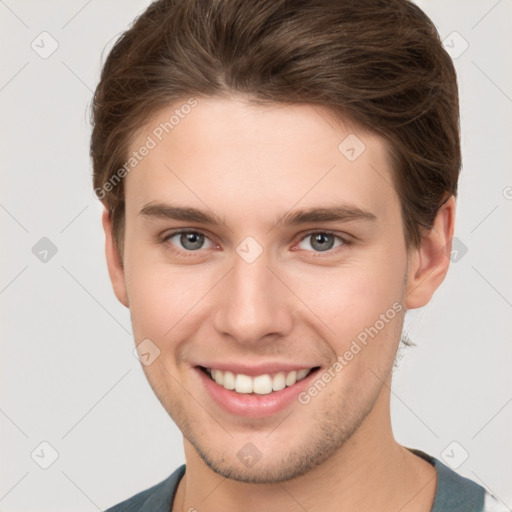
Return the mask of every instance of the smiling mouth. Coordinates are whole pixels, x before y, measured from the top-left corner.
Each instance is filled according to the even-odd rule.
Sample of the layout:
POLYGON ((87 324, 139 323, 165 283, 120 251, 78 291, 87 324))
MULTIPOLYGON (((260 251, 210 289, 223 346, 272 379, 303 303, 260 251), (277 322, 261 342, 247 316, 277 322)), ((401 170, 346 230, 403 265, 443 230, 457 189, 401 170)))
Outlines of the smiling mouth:
POLYGON ((244 374, 237 374, 232 372, 198 366, 198 368, 212 380, 222 387, 240 394, 244 394, 263 395, 277 392, 287 387, 291 387, 305 378, 312 373, 320 369, 320 367, 307 368, 285 372, 279 372, 272 374, 264 374, 252 377, 244 374))

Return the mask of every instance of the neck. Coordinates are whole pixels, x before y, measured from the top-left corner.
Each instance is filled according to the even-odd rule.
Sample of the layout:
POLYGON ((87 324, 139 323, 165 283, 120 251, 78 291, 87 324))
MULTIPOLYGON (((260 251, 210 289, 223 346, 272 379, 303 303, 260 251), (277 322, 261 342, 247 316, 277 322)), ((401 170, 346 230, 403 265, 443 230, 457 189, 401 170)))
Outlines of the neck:
POLYGON ((436 486, 436 471, 430 464, 398 444, 393 438, 389 412, 389 388, 384 388, 373 409, 350 439, 327 460, 307 473, 294 479, 273 484, 252 484, 223 478, 208 467, 189 442, 184 440, 186 463, 186 472, 179 485, 173 507, 173 512, 196 510, 203 512, 229 512, 241 510, 248 512, 266 511, 295 512, 341 512, 378 510, 382 512, 430 512, 433 503, 436 486))

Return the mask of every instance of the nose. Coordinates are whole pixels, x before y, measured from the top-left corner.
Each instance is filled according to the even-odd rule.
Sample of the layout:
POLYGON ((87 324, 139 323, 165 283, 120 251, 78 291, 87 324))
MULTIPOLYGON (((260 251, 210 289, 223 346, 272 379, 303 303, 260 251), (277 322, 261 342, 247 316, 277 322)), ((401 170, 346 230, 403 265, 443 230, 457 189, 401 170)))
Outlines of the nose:
POLYGON ((241 344, 256 344, 266 337, 277 337, 286 336, 291 331, 293 322, 292 309, 292 302, 289 291, 283 283, 276 276, 279 272, 272 268, 264 252, 254 261, 249 263, 237 254, 234 255, 233 267, 223 280, 216 302, 216 308, 213 314, 214 327, 220 335, 229 335, 241 344))

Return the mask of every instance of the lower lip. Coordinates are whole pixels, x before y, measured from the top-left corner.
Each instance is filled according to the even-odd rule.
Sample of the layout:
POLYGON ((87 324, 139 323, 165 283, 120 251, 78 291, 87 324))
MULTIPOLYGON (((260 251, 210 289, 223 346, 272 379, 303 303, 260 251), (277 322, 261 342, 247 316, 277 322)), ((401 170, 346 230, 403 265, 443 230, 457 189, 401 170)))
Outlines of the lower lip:
POLYGON ((297 396, 309 385, 310 381, 319 369, 310 372, 305 378, 293 385, 280 390, 264 395, 238 393, 233 390, 228 390, 211 379, 204 371, 197 367, 193 368, 199 375, 208 393, 215 402, 226 411, 234 415, 245 417, 263 417, 272 415, 284 409, 297 400, 297 396))

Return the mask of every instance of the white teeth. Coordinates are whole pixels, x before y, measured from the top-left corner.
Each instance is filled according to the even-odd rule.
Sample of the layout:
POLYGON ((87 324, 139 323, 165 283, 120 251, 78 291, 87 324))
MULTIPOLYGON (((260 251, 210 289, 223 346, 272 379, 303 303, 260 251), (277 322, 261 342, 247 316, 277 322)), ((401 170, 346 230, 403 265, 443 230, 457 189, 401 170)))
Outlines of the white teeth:
POLYGON ((252 379, 252 384, 253 392, 257 394, 266 394, 271 393, 273 389, 272 385, 272 381, 271 377, 267 374, 259 376, 252 379))
POLYGON ((235 376, 232 372, 226 371, 224 374, 223 387, 224 387, 229 390, 231 390, 235 389, 235 376))
POLYGON ((298 371, 297 372, 297 380, 302 380, 309 372, 309 370, 307 369, 302 369, 298 371))
POLYGON ((296 371, 292 371, 288 373, 285 380, 286 385, 289 386, 293 385, 297 380, 297 373, 296 371))
POLYGON ((252 388, 252 380, 249 376, 241 374, 237 374, 235 380, 235 388, 236 392, 241 393, 252 393, 253 389, 252 388))
POLYGON ((273 375, 265 374, 257 376, 253 378, 243 374, 235 374, 229 371, 224 371, 216 369, 207 369, 213 380, 218 384, 229 390, 233 390, 238 393, 247 394, 253 393, 262 395, 281 390, 292 385, 306 377, 310 373, 311 369, 294 370, 287 373, 279 372, 273 375))
POLYGON ((285 376, 284 372, 278 372, 274 377, 272 381, 272 388, 274 391, 278 391, 285 388, 286 386, 285 380, 285 376))
POLYGON ((222 385, 223 385, 224 375, 223 371, 215 370, 214 380, 215 380, 217 384, 222 385))

